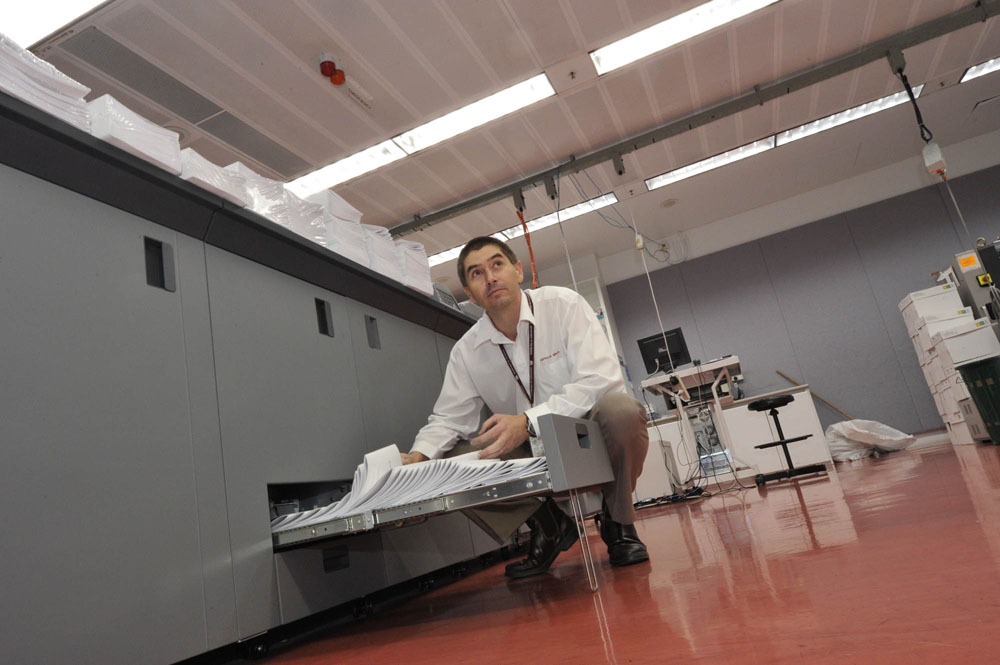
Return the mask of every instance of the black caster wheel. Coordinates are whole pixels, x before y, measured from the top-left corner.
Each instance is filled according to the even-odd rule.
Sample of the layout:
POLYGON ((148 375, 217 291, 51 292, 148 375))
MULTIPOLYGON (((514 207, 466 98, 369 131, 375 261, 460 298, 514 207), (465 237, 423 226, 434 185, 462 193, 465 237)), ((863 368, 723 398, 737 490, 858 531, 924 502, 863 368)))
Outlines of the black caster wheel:
POLYGON ((355 618, 361 620, 368 618, 374 614, 374 603, 369 599, 365 598, 356 602, 352 608, 352 612, 355 618))
POLYGON ((269 643, 263 638, 257 638, 250 641, 245 644, 246 652, 246 658, 249 660, 259 660, 265 658, 269 651, 269 643))
POLYGON ((764 476, 761 474, 757 474, 754 478, 755 484, 758 486, 763 486, 765 483, 764 476))

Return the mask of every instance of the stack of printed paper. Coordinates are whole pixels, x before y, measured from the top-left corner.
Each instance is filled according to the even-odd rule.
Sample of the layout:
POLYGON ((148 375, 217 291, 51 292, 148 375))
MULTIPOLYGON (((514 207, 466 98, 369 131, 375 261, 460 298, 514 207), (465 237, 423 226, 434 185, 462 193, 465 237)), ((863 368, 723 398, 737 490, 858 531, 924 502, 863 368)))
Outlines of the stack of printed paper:
POLYGON ((38 58, 4 35, 0 33, 0 89, 84 131, 89 131, 90 126, 89 113, 84 97, 89 94, 90 89, 65 75, 49 63, 38 58))
POLYGON ((307 197, 306 201, 322 205, 326 213, 322 220, 326 231, 325 247, 365 267, 369 267, 369 256, 365 241, 365 235, 360 222, 362 213, 337 194, 327 189, 307 197))
POLYGON ((243 207, 250 207, 250 198, 246 184, 246 178, 213 163, 206 159, 191 148, 186 148, 181 151, 182 170, 181 178, 199 186, 243 207))
POLYGON ((283 183, 262 176, 240 162, 236 162, 226 167, 226 170, 244 177, 251 202, 250 208, 266 218, 296 233, 322 245, 326 232, 322 224, 323 208, 319 205, 307 202, 286 189, 283 183))
POLYGON ((106 94, 89 103, 91 122, 91 134, 176 175, 181 174, 182 166, 178 134, 152 123, 130 109, 110 95, 106 94))
POLYGON ((403 282, 409 286, 428 295, 433 295, 433 284, 428 260, 424 246, 420 243, 398 239, 395 243, 398 258, 403 276, 403 282))
POLYGON ((327 522, 337 519, 435 498, 485 485, 509 481, 547 471, 546 459, 542 457, 507 460, 479 460, 476 452, 454 458, 430 461, 403 466, 397 446, 392 445, 366 455, 364 461, 356 470, 351 491, 338 502, 323 507, 282 516, 271 522, 272 532, 277 533, 327 522))
POLYGON ((369 259, 369 268, 398 282, 404 282, 402 270, 399 263, 394 242, 388 230, 382 226, 362 225, 365 236, 365 241, 369 259))

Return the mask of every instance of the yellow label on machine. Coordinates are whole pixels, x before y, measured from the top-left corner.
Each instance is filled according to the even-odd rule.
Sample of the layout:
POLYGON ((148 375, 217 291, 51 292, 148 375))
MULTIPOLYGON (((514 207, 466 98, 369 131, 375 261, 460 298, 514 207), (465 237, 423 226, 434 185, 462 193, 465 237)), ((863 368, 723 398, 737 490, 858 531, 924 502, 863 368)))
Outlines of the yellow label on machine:
POLYGON ((978 261, 977 257, 974 253, 965 256, 959 257, 958 261, 960 267, 964 269, 973 267, 978 266, 978 261))

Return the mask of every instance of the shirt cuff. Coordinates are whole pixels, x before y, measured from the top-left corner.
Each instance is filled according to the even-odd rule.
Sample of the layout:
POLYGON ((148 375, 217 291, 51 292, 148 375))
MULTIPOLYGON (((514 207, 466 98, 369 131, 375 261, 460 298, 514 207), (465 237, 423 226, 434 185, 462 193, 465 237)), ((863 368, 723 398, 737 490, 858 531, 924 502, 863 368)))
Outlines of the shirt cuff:
POLYGON ((442 458, 446 451, 440 447, 435 446, 425 443, 415 443, 410 452, 418 452, 423 454, 430 460, 442 458))
POLYGON ((524 412, 530 421, 535 432, 540 435, 538 420, 538 418, 551 412, 551 410, 546 404, 533 407, 524 412))

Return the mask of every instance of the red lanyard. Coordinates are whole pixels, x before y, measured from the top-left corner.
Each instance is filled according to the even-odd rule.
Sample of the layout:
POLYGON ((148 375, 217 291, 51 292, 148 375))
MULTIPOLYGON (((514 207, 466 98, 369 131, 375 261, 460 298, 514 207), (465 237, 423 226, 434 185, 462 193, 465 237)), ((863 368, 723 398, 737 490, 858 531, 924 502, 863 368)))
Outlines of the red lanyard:
MULTIPOLYGON (((529 401, 529 406, 534 406, 535 379, 534 372, 534 324, 529 321, 529 379, 530 391, 526 389, 517 372, 512 362, 504 345, 500 344, 500 350, 503 355, 506 362, 518 385, 523 393, 529 401)), ((525 295, 532 314, 534 313, 533 304, 530 295, 525 292, 525 295)))

